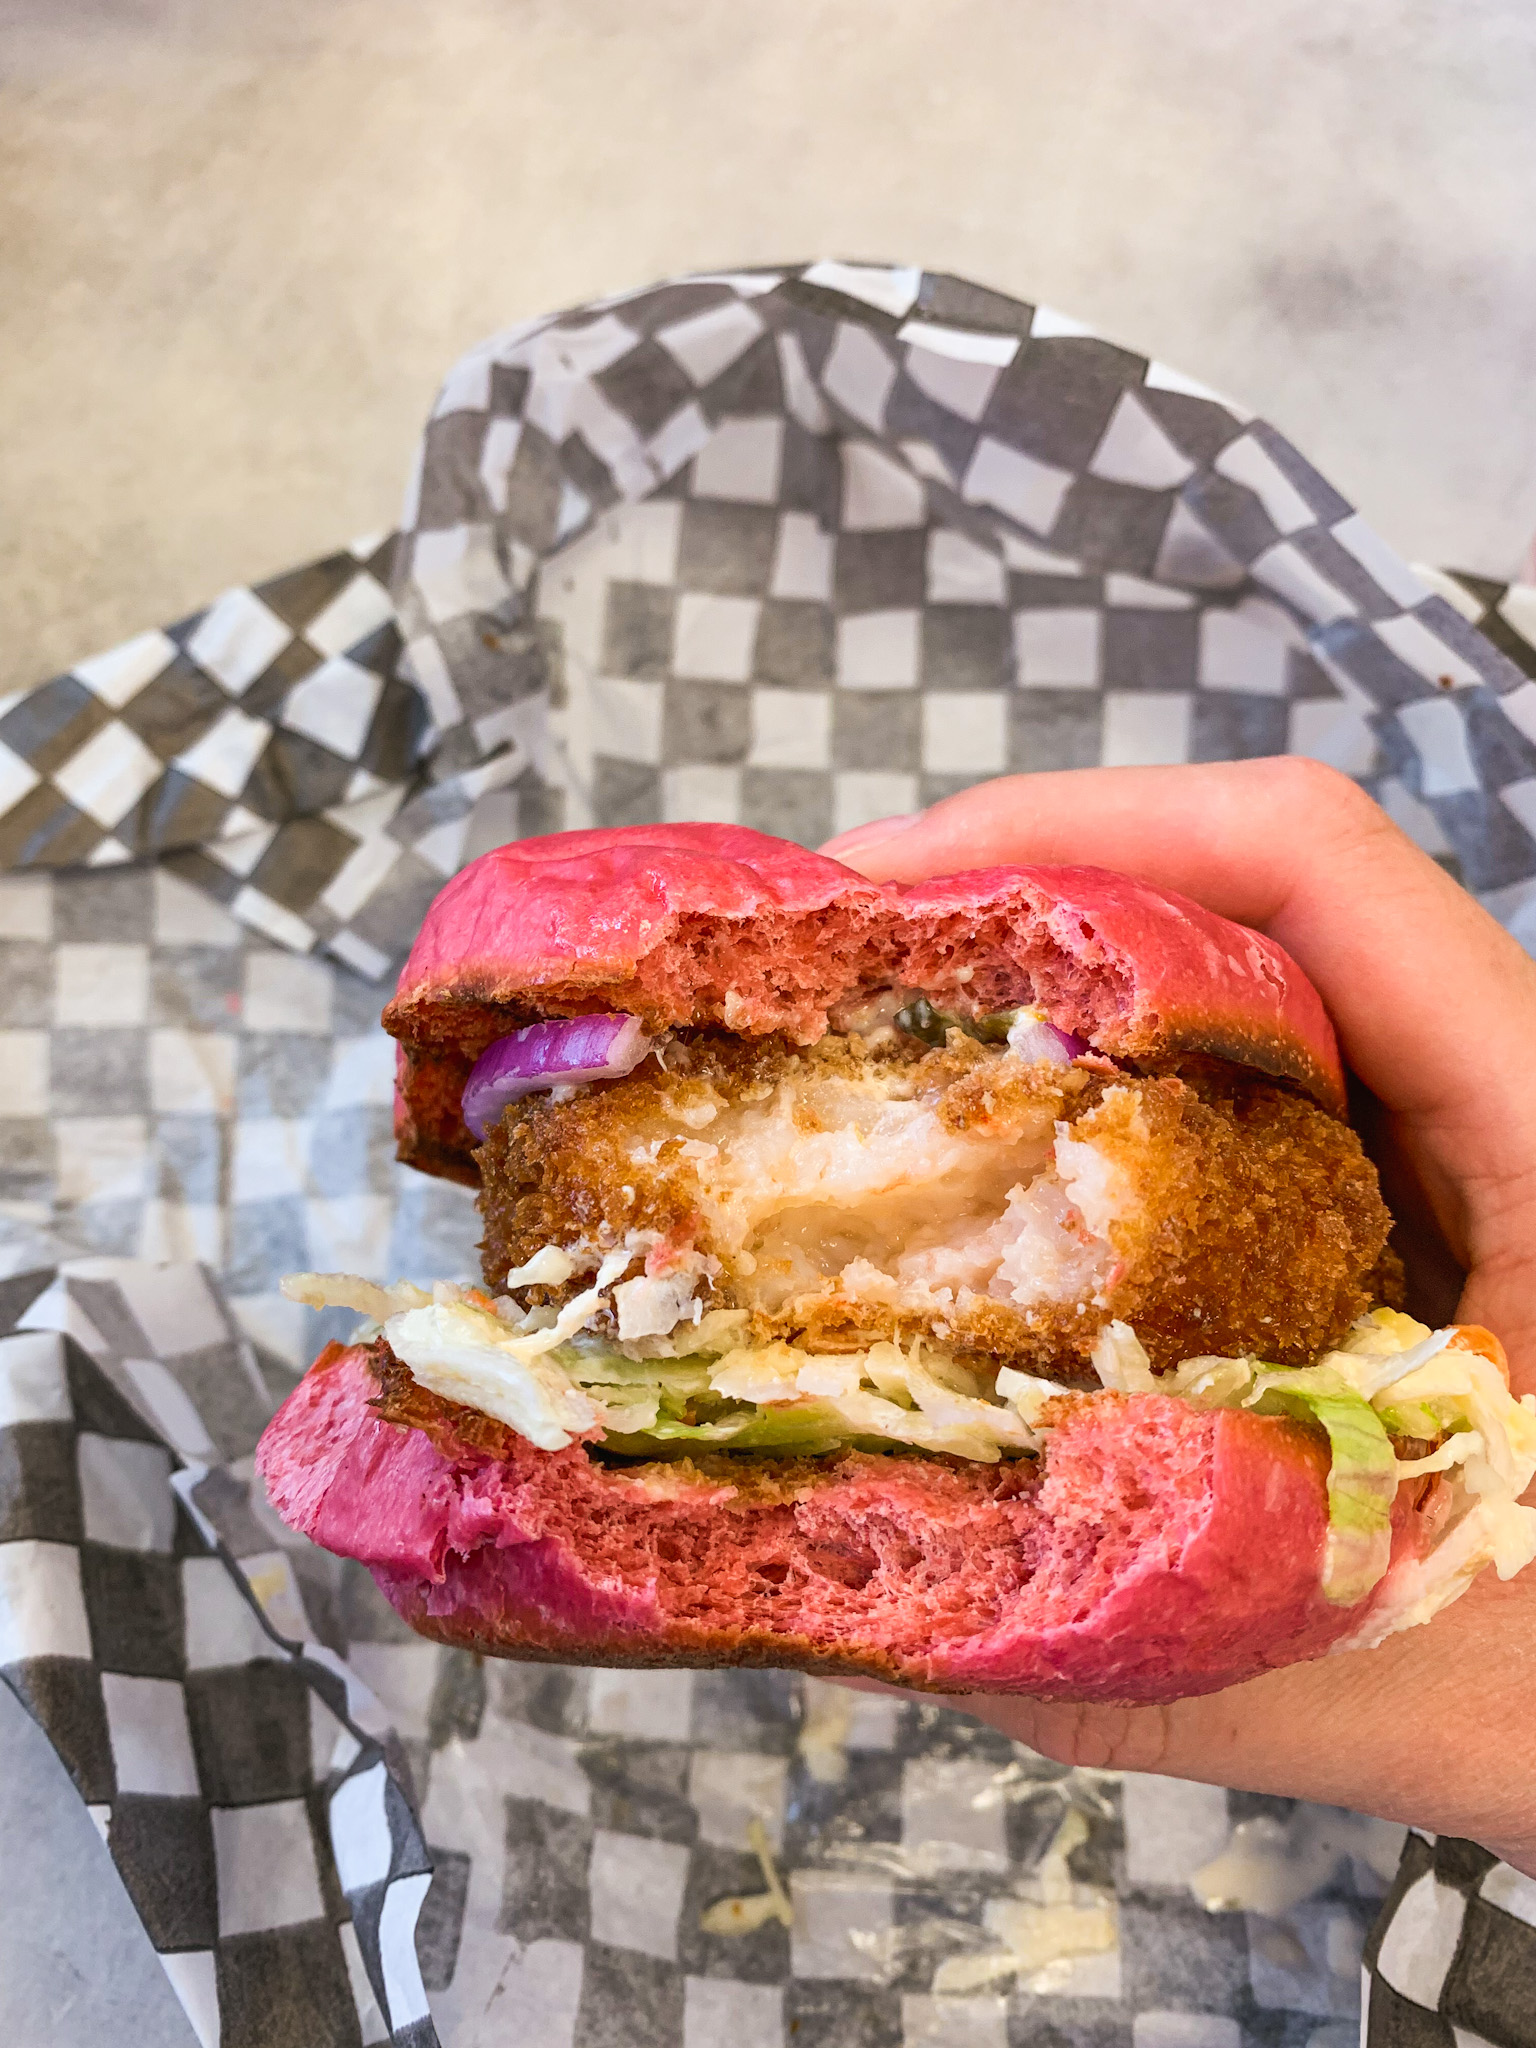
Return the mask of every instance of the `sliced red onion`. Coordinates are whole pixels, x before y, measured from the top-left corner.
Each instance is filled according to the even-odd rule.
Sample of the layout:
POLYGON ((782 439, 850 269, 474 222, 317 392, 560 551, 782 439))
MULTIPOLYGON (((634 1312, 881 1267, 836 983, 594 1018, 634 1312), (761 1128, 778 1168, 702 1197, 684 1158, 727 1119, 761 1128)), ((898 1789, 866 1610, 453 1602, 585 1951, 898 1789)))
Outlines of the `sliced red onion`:
POLYGON ((1006 1036, 1010 1052, 1027 1061, 1046 1061, 1067 1065, 1091 1050, 1087 1041, 1055 1026, 1039 1010, 1021 1009, 1006 1036))
POLYGON ((475 1137, 483 1140, 506 1106, 530 1093, 551 1090, 557 1086, 627 1076, 652 1049, 637 1017, 622 1014, 539 1021, 494 1042, 477 1061, 464 1088, 461 1105, 464 1121, 475 1137))

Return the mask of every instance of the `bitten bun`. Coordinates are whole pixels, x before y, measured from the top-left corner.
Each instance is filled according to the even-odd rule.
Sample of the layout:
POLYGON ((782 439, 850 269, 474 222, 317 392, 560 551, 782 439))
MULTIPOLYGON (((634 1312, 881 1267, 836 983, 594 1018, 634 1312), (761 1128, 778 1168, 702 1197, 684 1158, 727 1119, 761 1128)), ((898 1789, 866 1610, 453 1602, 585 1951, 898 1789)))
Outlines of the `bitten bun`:
POLYGON ((399 1614, 425 1636, 482 1653, 593 1664, 774 1665, 830 1674, 863 1674, 938 1691, 994 1691, 1085 1702, 1152 1703, 1208 1692, 1328 1650, 1392 1597, 1394 1577, 1428 1546, 1408 1483, 1398 1490, 1391 1569, 1356 1606, 1329 1605, 1322 1592, 1328 1450, 1319 1436, 1288 1421, 1237 1411, 1201 1412, 1168 1395, 1068 1397, 1042 1477, 1020 1468, 862 1455, 743 1468, 734 1484, 727 1457, 669 1483, 593 1461, 582 1444, 544 1453, 503 1427, 420 1391, 409 1428, 376 1415, 378 1350, 331 1345, 279 1410, 257 1454, 273 1505, 293 1528, 366 1565, 399 1614))
POLYGON ((832 1007, 860 989, 900 984, 952 1009, 982 1013, 1028 1002, 1106 1055, 1140 1063, 1204 1053, 1297 1085, 1337 1116, 1345 1112, 1344 1078, 1333 1030, 1311 982, 1275 942, 1173 893, 1088 866, 988 868, 907 886, 876 886, 838 863, 742 827, 684 824, 563 833, 497 848, 459 872, 434 900, 383 1020, 400 1043, 395 1129, 400 1157, 423 1170, 474 1184, 473 1143, 458 1106, 472 1064, 493 1040, 535 1019, 607 1011, 637 1014, 648 1029, 713 1024, 747 1037, 779 1032, 804 1045, 823 1036, 832 1007))

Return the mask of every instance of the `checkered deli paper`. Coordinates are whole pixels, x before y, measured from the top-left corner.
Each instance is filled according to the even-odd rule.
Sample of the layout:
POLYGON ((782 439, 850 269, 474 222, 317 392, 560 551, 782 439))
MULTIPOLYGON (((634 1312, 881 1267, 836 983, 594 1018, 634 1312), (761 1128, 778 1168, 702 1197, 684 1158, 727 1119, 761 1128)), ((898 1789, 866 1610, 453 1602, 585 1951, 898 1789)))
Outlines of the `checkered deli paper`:
POLYGON ((0 708, 0 1230, 0 1668, 64 1757, 201 2043, 443 2042, 446 2048, 1024 2048, 1346 2048, 1366 1984, 1373 2045, 1536 2042, 1536 1887, 1467 1845, 1409 1837, 1358 1817, 1158 1779, 1064 1770, 945 1710, 870 1700, 776 1673, 598 1672, 477 1662, 410 1637, 362 1574, 291 1536, 253 1489, 250 1450, 269 1407, 337 1322, 283 1304, 275 1280, 294 1267, 435 1278, 471 1270, 476 1224, 465 1191, 405 1174, 393 1161, 380 985, 443 879, 489 844, 558 826, 699 817, 739 820, 807 842, 1008 769, 1306 752, 1343 767, 1530 944, 1536 939, 1536 590, 1405 568, 1283 438, 1230 403, 1051 312, 916 270, 825 264, 672 283, 496 336, 453 369, 427 428, 400 535, 359 543, 84 663, 0 708))
POLYGON ((151 852, 276 942, 382 976, 438 885, 485 839, 558 826, 707 816, 811 841, 1009 769, 1307 752, 1354 773, 1511 926, 1536 931, 1536 684, 1522 668, 1536 594, 1411 571, 1278 432, 1188 379, 1043 308, 917 270, 819 263, 802 269, 687 278, 493 336, 452 369, 423 439, 399 542, 371 543, 221 599, 202 615, 139 637, 22 696, 0 719, 0 859, 10 865, 115 864, 151 852))

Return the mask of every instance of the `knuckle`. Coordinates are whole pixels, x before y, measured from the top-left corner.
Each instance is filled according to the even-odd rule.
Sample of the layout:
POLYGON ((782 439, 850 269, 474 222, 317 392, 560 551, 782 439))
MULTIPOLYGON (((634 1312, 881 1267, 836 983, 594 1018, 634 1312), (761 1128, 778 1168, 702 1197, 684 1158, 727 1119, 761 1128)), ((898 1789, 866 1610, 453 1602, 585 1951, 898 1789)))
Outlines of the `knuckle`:
POLYGON ((1277 803, 1321 817, 1380 815, 1377 807, 1356 782, 1336 768, 1307 756, 1289 755, 1272 758, 1263 764, 1270 798, 1277 803))
POLYGON ((1258 764, 1261 801, 1275 814, 1304 831, 1314 844, 1331 842, 1339 846, 1360 846, 1373 841, 1400 838, 1399 831, 1373 798, 1357 782, 1337 768, 1305 756, 1277 756, 1258 764))

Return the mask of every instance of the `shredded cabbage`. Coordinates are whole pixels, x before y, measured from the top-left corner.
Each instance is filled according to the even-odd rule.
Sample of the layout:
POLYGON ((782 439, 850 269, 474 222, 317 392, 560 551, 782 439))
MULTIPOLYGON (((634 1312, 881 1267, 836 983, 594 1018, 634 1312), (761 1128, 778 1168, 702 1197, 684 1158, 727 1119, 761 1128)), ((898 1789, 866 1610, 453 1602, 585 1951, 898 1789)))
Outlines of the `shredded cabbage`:
MULTIPOLYGON (((982 1396, 973 1377, 950 1361, 923 1359, 915 1346, 909 1354, 890 1342, 853 1354, 819 1355, 783 1343, 737 1347, 716 1360, 694 1363, 706 1384, 695 1388, 684 1412, 669 1412, 665 1393, 659 1399, 660 1418, 647 1430, 623 1429, 624 1436, 649 1435, 659 1443, 680 1442, 745 1449, 833 1447, 845 1443, 898 1444, 995 1463, 1005 1450, 1024 1451, 1037 1447, 1037 1433, 1017 1410, 982 1396)), ((571 1370, 584 1378, 590 1369, 577 1360, 571 1370)), ((614 1447, 634 1450, 633 1442, 614 1447)))
POLYGON ((495 1317, 469 1304, 443 1301, 392 1316, 383 1327, 391 1348, 419 1382, 449 1400, 461 1402, 499 1419, 544 1450, 558 1450, 599 1425, 597 1404, 573 1386, 566 1375, 543 1355, 564 1339, 558 1323, 520 1340, 495 1317))
POLYGON ((1125 1393, 1155 1392, 1160 1390, 1146 1351, 1130 1326, 1119 1320, 1108 1323, 1100 1333, 1090 1358, 1103 1386, 1108 1390, 1125 1393))
MULTIPOLYGON (((1052 1405, 1068 1390, 1047 1378, 1003 1367, 991 1383, 939 1353, 882 1342, 850 1354, 819 1354, 786 1344, 751 1344, 745 1311, 703 1309, 666 1329, 658 1327, 704 1275, 695 1270, 625 1279, 649 1249, 649 1239, 612 1250, 543 1248, 509 1279, 517 1286, 559 1286, 581 1270, 592 1282, 558 1310, 441 1282, 430 1292, 405 1281, 389 1287, 351 1275, 295 1275, 283 1283, 289 1297, 315 1307, 347 1306, 366 1318, 358 1336, 382 1335, 422 1385, 501 1420, 542 1449, 557 1450, 582 1437, 636 1458, 709 1448, 815 1455, 850 1445, 911 1448, 987 1462, 1039 1450, 1050 1434, 1052 1405)), ((1536 1558, 1536 1510, 1519 1502, 1536 1473, 1536 1397, 1512 1398, 1486 1336, 1453 1327, 1435 1332, 1398 1311, 1375 1309, 1311 1367, 1282 1370, 1250 1357, 1197 1356, 1158 1376, 1133 1328, 1118 1321, 1101 1330, 1091 1358, 1106 1395, 1159 1393, 1204 1408, 1250 1406, 1260 1413, 1292 1415, 1329 1437, 1329 1529, 1322 1588, 1329 1601, 1354 1606, 1380 1583, 1391 1562, 1391 1511, 1400 1483, 1424 1479, 1445 1490, 1441 1533, 1426 1557, 1399 1560, 1365 1624, 1340 1647, 1365 1646, 1425 1620, 1458 1596, 1486 1563, 1506 1578, 1536 1558), (1397 1458, 1393 1438, 1427 1443, 1424 1456, 1397 1458)))
POLYGON ((1349 1606, 1364 1598, 1387 1572, 1392 1546, 1391 1513, 1398 1483, 1397 1464, 1386 1429, 1367 1400, 1324 1366, 1257 1374, 1254 1389, 1242 1402, 1264 1413, 1283 1414, 1320 1425, 1329 1437, 1330 1461, 1327 1483, 1329 1522, 1322 1577, 1323 1596, 1333 1604, 1349 1606))
POLYGON ((1448 1509, 1440 1535, 1426 1558, 1400 1561, 1365 1627, 1339 1647, 1360 1646, 1427 1619, 1457 1597, 1487 1562, 1507 1577, 1536 1557, 1536 1510, 1519 1504, 1536 1473, 1536 1397, 1512 1398, 1501 1370, 1455 1325, 1436 1331, 1398 1311, 1379 1308, 1359 1320, 1337 1349, 1302 1371, 1278 1374, 1255 1360, 1189 1359, 1161 1385, 1203 1406, 1252 1405, 1271 1412, 1286 1396, 1330 1432, 1330 1542, 1325 1563, 1325 1590, 1342 1604, 1353 1604, 1380 1582, 1391 1556, 1390 1513, 1397 1486, 1406 1480, 1443 1474, 1448 1509), (1437 1446, 1422 1458, 1398 1459, 1391 1452, 1392 1438, 1418 1438, 1437 1446), (1336 1406, 1331 1427, 1318 1396, 1338 1400, 1329 1388, 1348 1390, 1361 1407, 1336 1406))

